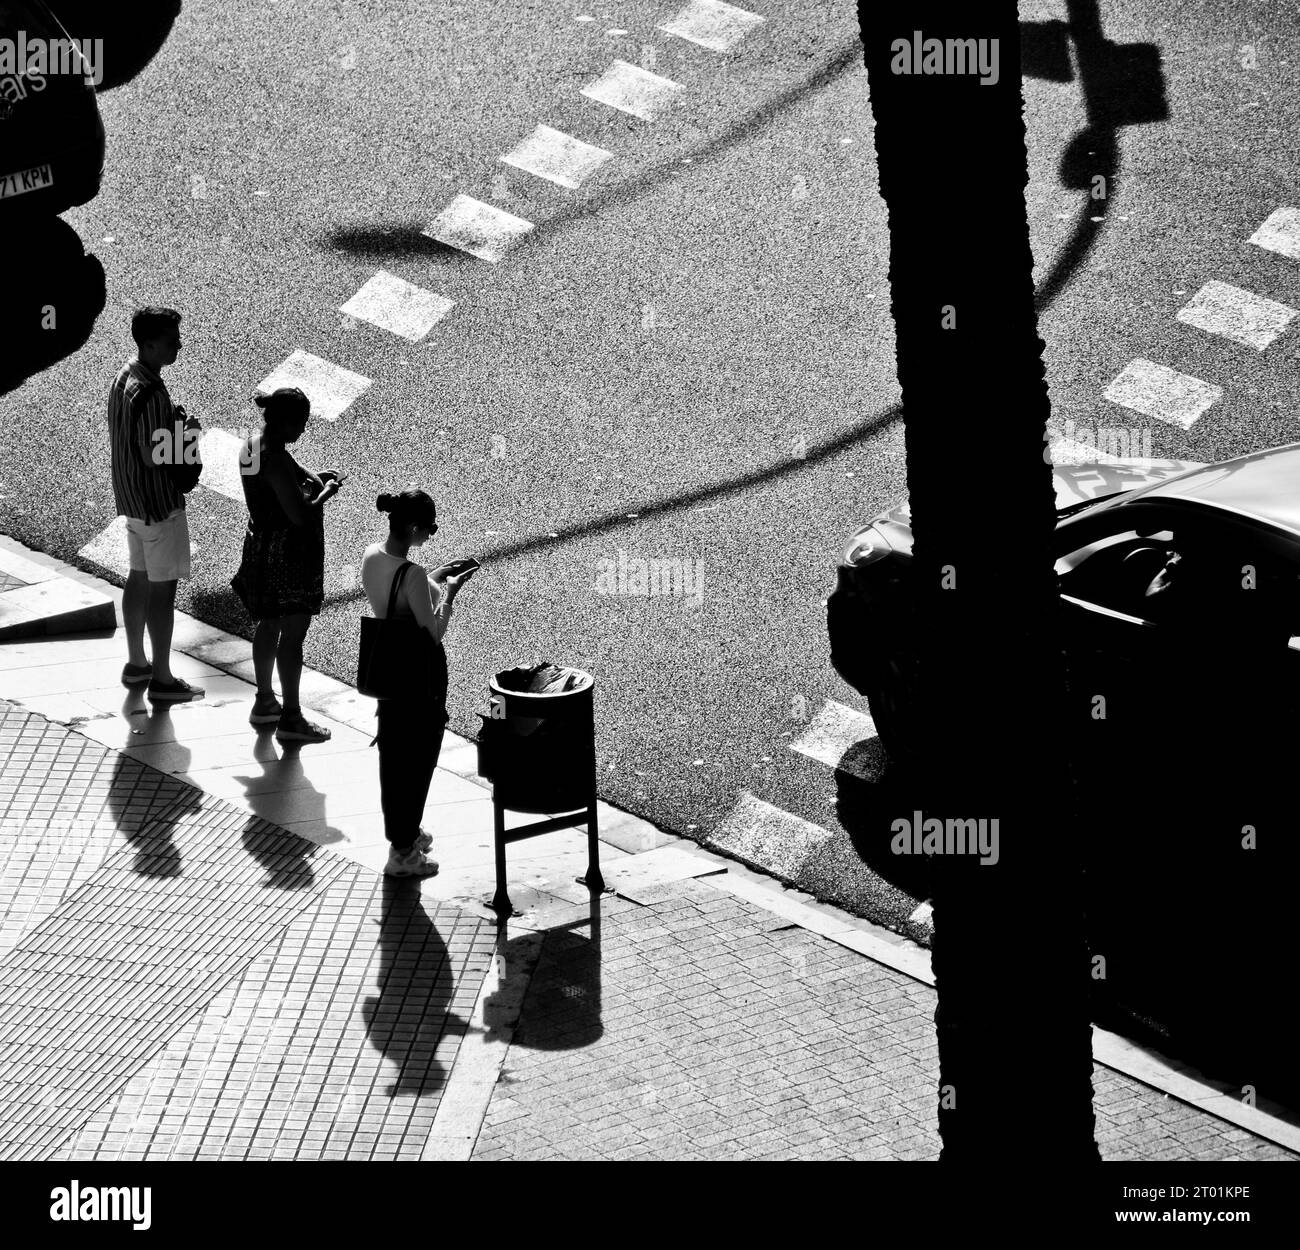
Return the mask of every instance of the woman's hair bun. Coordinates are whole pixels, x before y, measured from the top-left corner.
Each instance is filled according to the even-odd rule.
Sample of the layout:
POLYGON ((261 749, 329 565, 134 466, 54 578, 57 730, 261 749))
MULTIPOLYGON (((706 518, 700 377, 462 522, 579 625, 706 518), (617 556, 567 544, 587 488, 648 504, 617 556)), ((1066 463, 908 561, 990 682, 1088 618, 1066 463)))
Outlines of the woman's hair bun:
POLYGON ((397 498, 390 493, 382 493, 377 498, 376 505, 378 510, 385 513, 391 513, 397 503, 397 498))
POLYGON ((258 394, 254 396, 254 402, 256 406, 262 409, 265 409, 270 401, 270 396, 268 395, 258 394))

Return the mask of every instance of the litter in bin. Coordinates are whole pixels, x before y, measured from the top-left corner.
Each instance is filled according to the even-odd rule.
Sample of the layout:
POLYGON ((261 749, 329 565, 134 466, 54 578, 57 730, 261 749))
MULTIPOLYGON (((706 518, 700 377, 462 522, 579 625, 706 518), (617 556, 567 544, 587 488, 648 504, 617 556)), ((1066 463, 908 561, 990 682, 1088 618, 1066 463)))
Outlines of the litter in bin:
POLYGON ((520 666, 497 675, 497 682, 502 688, 522 693, 545 693, 549 694, 567 692, 582 688, 590 680, 589 675, 580 670, 567 667, 561 668, 549 662, 544 662, 528 667, 520 666))

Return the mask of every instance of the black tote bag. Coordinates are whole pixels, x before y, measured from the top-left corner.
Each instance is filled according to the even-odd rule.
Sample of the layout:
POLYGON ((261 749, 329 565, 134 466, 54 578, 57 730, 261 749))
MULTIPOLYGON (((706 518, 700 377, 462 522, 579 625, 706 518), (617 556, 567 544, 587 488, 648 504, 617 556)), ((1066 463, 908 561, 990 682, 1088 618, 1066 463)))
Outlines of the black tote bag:
MULTIPOLYGON (((356 688, 361 695, 381 699, 395 698, 409 700, 435 696, 437 653, 442 649, 413 616, 394 617, 394 612, 401 583, 412 562, 407 561, 397 571, 393 580, 385 618, 362 617, 356 688)), ((445 677, 442 684, 445 698, 445 677)))

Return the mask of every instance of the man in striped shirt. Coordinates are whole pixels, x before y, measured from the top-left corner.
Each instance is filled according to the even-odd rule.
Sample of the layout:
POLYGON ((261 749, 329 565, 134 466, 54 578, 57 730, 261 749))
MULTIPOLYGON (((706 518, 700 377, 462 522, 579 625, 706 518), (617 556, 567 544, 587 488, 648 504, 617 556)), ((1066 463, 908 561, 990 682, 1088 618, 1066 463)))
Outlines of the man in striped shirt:
MULTIPOLYGON (((184 410, 173 406, 161 377, 162 369, 174 363, 180 349, 179 313, 169 308, 145 307, 133 314, 131 330, 139 351, 121 368, 109 392, 108 407, 112 479, 116 506, 127 522, 129 567, 122 608, 129 657, 121 678, 128 687, 148 683, 148 697, 155 702, 187 701, 203 696, 203 690, 173 676, 170 659, 177 581, 190 575, 188 530, 184 495, 174 482, 168 466, 184 454, 174 435, 184 410), (151 644, 152 666, 143 649, 146 626, 151 644)), ((198 431, 198 420, 186 418, 185 431, 198 431)))

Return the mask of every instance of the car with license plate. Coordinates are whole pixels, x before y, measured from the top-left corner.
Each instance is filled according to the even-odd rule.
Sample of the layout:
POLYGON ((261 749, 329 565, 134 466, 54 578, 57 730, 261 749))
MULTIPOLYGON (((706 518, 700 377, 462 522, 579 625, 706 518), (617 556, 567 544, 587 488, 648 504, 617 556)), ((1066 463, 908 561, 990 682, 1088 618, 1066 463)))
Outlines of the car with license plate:
POLYGON ((99 190, 104 165, 105 135, 89 63, 50 9, 38 0, 0 0, 0 222, 51 216, 92 199, 99 190))

